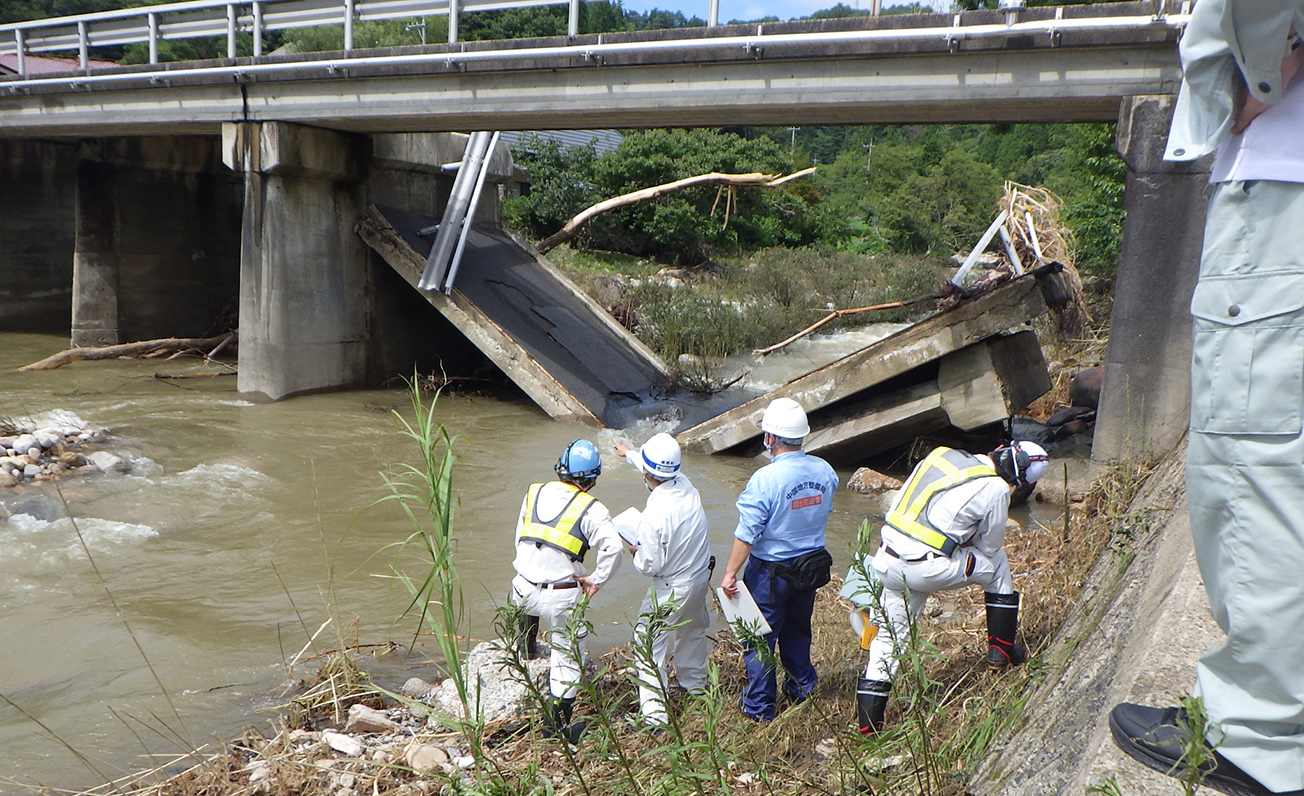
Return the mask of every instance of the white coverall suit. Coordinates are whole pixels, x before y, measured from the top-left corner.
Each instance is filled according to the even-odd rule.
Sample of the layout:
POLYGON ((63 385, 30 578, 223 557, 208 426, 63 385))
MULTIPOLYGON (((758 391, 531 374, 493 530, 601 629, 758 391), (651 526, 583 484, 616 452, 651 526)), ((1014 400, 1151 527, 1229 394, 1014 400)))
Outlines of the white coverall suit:
MULTIPOLYGON (((1014 590, 1008 558, 1003 548, 1010 497, 1009 484, 995 475, 964 482, 937 494, 924 511, 930 524, 960 544, 949 557, 885 524, 881 530, 882 545, 871 561, 873 573, 883 584, 881 600, 883 615, 877 619, 881 629, 870 644, 869 660, 864 677, 890 683, 897 669, 896 644, 908 640, 910 624, 916 619, 932 592, 961 588, 971 584, 982 586, 987 593, 1010 594, 1014 590)), ((979 455, 978 459, 991 463, 989 458, 979 455)), ((864 603, 865 597, 852 599, 864 603)))
MULTIPOLYGON (((657 634, 652 640, 652 653, 658 671, 652 672, 640 668, 639 679, 645 683, 661 682, 660 690, 641 685, 639 689, 641 713, 651 723, 665 723, 668 719, 662 697, 667 687, 667 662, 673 657, 679 686, 691 691, 706 686, 706 660, 710 649, 705 635, 709 625, 707 602, 710 551, 707 519, 698 492, 682 473, 651 490, 638 522, 638 549, 633 558, 634 567, 653 582, 640 607, 640 619, 635 631, 635 645, 640 644, 647 631, 646 618, 651 615, 655 606, 673 602, 678 608, 667 617, 667 626, 687 622, 677 629, 657 634)), ((638 451, 632 450, 625 455, 630 464, 641 470, 638 451)))
MULTIPOLYGON (((522 607, 525 613, 538 616, 551 650, 549 677, 551 695, 560 699, 575 698, 585 651, 586 633, 571 641, 566 634, 567 619, 583 593, 575 579, 586 574, 583 563, 552 547, 521 539, 521 530, 527 514, 527 501, 523 501, 516 529, 516 554, 513 565, 517 573, 512 582, 511 604, 522 607), (581 661, 571 656, 571 647, 579 649, 581 661)), ((594 586, 603 586, 618 569, 622 552, 621 542, 611 521, 610 511, 600 502, 594 501, 578 522, 578 529, 587 539, 596 560, 588 579, 594 586)), ((550 521, 560 516, 571 500, 576 488, 561 481, 545 483, 539 493, 536 513, 541 520, 550 521)))

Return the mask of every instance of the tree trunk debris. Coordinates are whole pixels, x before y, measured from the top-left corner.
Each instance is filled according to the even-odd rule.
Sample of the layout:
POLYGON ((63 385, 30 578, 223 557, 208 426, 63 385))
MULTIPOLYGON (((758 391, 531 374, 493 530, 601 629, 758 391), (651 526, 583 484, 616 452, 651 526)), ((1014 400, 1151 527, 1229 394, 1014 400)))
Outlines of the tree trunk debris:
POLYGON ((99 360, 121 358, 141 358, 193 351, 209 359, 237 337, 235 332, 229 332, 223 335, 205 338, 166 338, 99 347, 79 347, 66 350, 34 363, 18 368, 18 372, 56 369, 73 361, 84 360, 99 360))
MULTIPOLYGON (((732 187, 741 185, 761 187, 775 187, 791 180, 811 174, 815 171, 815 166, 782 177, 761 173, 735 174, 713 172, 686 178, 668 183, 643 189, 602 201, 577 214, 558 231, 535 246, 540 255, 562 243, 573 239, 583 227, 596 216, 613 209, 656 198, 669 193, 696 186, 713 184, 732 187)), ((728 214, 729 201, 727 196, 726 215, 728 214)))

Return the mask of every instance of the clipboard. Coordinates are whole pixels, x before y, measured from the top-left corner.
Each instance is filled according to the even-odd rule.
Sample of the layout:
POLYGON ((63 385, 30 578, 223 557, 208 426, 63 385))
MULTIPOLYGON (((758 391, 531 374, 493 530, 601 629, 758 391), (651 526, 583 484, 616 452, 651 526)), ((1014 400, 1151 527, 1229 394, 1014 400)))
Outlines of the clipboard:
POLYGON ((729 598, 722 587, 717 587, 716 592, 725 619, 731 626, 738 625, 752 629, 757 634, 763 636, 771 634, 771 628, 744 582, 739 579, 736 583, 738 593, 736 598, 729 598))
POLYGON ((632 507, 611 518, 619 537, 628 545, 641 545, 638 530, 638 525, 641 518, 641 512, 637 509, 632 507))

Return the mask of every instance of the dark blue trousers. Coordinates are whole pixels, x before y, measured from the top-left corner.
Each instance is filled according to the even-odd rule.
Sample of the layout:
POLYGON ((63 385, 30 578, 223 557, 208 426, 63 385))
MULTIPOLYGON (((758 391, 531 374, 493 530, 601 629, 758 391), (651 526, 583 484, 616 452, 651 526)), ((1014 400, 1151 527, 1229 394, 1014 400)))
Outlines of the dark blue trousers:
MULTIPOLYGON (((751 559, 742 578, 772 630, 764 639, 771 652, 778 646, 778 658, 786 674, 784 689, 790 698, 798 700, 808 697, 817 680, 817 675, 809 657, 812 638, 811 623, 816 591, 797 591, 792 589, 788 581, 776 575, 758 559, 751 559)), ((749 646, 744 655, 748 679, 742 695, 741 710, 753 719, 768 721, 774 719, 776 703, 776 674, 773 667, 766 664, 756 648, 749 646)))

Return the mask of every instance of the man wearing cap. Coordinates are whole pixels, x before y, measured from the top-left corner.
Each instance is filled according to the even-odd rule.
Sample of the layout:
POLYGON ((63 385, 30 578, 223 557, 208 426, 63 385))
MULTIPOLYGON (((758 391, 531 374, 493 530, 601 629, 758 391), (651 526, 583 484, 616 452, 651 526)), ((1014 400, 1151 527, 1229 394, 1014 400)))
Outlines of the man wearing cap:
POLYGON ((530 485, 523 501, 515 533, 516 553, 513 565, 517 573, 511 584, 510 604, 521 607, 527 625, 544 626, 551 649, 549 676, 550 699, 544 725, 547 733, 576 743, 584 729, 584 723, 570 724, 585 652, 586 635, 582 629, 573 639, 567 625, 582 596, 593 597, 617 570, 623 550, 607 508, 589 493, 602 471, 600 455, 593 443, 582 439, 569 443, 554 467, 558 480, 530 485), (596 554, 594 569, 586 575, 583 562, 591 548, 596 554), (532 624, 527 617, 538 617, 532 624))
POLYGON ((709 625, 706 600, 710 575, 710 552, 707 521, 698 492, 681 470, 681 450, 673 436, 658 432, 636 451, 616 440, 614 450, 642 473, 649 493, 644 510, 636 515, 628 532, 622 522, 619 531, 632 537, 625 540, 635 568, 653 581, 640 609, 634 636, 635 646, 651 645, 652 662, 638 656, 640 709, 645 722, 655 729, 669 722, 664 698, 668 689, 667 662, 673 657, 678 685, 689 692, 706 687, 706 659, 710 649, 705 635, 709 625), (669 608, 663 616, 653 618, 661 607, 669 608))
MULTIPOLYGON (((763 444, 773 461, 755 472, 736 503, 739 519, 721 587, 729 597, 738 595, 737 574, 747 564, 743 581, 772 630, 764 639, 770 653, 776 648, 786 675, 783 691, 796 703, 806 700, 818 678, 810 659, 811 625, 816 589, 828 581, 831 558, 824 547, 825 529, 839 478, 825 460, 808 454, 801 447, 810 430, 805 410, 793 399, 779 398, 771 402, 762 415, 763 444)), ((741 701, 742 713, 757 721, 773 720, 777 701, 776 673, 759 649, 749 644, 744 655, 748 677, 741 701)))
MULTIPOLYGON (((1016 642, 1020 593, 1014 590, 1008 558, 1002 547, 1012 489, 1034 483, 1047 471, 1048 454, 1035 443, 1019 441, 996 449, 989 455, 977 455, 941 446, 916 466, 895 499, 881 530, 881 545, 863 575, 882 583, 881 595, 874 597, 861 576, 859 594, 847 595, 857 604, 867 608, 881 630, 870 640, 868 664, 857 688, 857 715, 860 732, 870 734, 881 730, 899 653, 909 638, 910 628, 932 592, 961 588, 972 583, 984 587, 989 641, 987 664, 997 670, 1026 661, 1026 650, 1016 642)), ((861 574, 854 565, 848 582, 861 574)))

